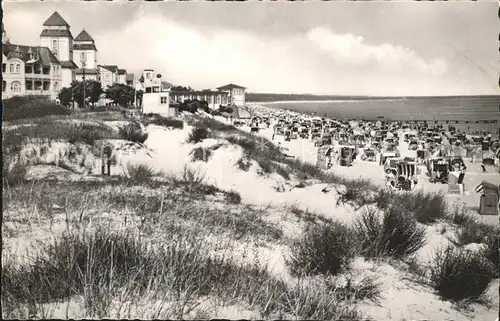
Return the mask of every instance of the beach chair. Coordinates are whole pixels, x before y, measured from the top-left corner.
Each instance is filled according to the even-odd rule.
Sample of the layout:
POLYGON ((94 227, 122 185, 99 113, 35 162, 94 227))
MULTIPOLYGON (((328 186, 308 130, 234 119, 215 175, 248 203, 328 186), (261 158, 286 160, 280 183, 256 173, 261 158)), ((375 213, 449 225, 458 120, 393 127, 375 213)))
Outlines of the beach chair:
POLYGON ((372 162, 376 161, 376 159, 375 150, 370 148, 366 148, 362 151, 364 152, 362 156, 361 155, 361 159, 365 161, 365 160, 368 161, 372 162))
POLYGON ((339 164, 341 166, 351 166, 352 163, 355 157, 356 157, 355 151, 356 150, 352 147, 345 146, 340 149, 340 153, 339 164))
POLYGON ((432 183, 438 183, 436 182, 443 183, 443 184, 448 182, 449 170, 449 163, 445 160, 441 158, 437 158, 439 159, 431 159, 429 163, 430 175, 430 179, 428 180, 432 183))
POLYGON ((397 175, 396 188, 400 190, 409 191, 413 189, 413 188, 418 182, 416 177, 417 173, 416 163, 400 162, 397 165, 397 175))
POLYGON ((480 198, 479 210, 479 214, 484 215, 498 215, 500 211, 500 185, 493 184, 484 180, 483 182, 476 187, 475 191, 482 194, 480 198))
POLYGON ((418 149, 418 142, 414 140, 413 140, 409 142, 408 146, 408 150, 412 150, 414 151, 418 149))

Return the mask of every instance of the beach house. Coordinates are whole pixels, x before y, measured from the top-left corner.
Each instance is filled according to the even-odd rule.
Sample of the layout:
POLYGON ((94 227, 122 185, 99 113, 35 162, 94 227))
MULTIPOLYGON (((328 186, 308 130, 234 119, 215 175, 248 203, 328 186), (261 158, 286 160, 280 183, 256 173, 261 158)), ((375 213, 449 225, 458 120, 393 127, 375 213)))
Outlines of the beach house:
POLYGON ((231 105, 235 105, 239 107, 244 106, 245 104, 245 92, 246 88, 238 85, 232 84, 227 84, 229 85, 222 86, 217 88, 218 91, 225 92, 228 94, 228 104, 231 105))
POLYGON ((154 70, 148 70, 150 69, 144 71, 144 83, 135 89, 142 89, 143 91, 141 109, 143 114, 157 114, 166 117, 174 117, 178 116, 178 104, 170 104, 170 90, 164 84, 167 82, 162 81, 162 77, 159 73, 155 74, 154 70))
POLYGON ((178 103, 182 103, 188 100, 192 101, 193 100, 204 101, 208 103, 208 107, 213 110, 219 109, 219 106, 223 106, 228 105, 229 101, 229 94, 226 92, 217 91, 209 90, 203 90, 201 91, 171 91, 171 100, 178 103))
POLYGON ((3 57, 2 66, 2 98, 25 95, 41 95, 46 96, 55 100, 63 82, 62 67, 58 60, 47 47, 35 46, 27 46, 5 43, 2 46, 3 57))

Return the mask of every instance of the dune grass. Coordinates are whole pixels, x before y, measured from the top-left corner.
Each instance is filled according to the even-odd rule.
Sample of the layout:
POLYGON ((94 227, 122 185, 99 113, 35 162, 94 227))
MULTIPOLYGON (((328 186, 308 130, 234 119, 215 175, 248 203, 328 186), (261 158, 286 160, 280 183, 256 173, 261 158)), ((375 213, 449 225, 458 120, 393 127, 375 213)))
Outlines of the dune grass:
POLYGON ((374 210, 369 210, 362 214, 354 226, 357 234, 357 238, 361 243, 361 254, 369 258, 380 257, 385 257, 404 258, 414 253, 424 246, 426 241, 426 236, 425 229, 417 224, 417 222, 412 215, 406 212, 403 208, 396 206, 391 206, 382 213, 378 213, 374 210))
POLYGON ((181 120, 173 118, 168 117, 164 117, 160 115, 156 114, 147 114, 143 116, 143 121, 145 125, 152 124, 169 128, 179 129, 183 129, 184 127, 184 122, 181 120))
MULTIPOLYGON (((125 191, 122 181, 71 183, 73 192, 69 193, 65 181, 53 186, 38 182, 29 186, 12 187, 5 195, 7 211, 22 204, 35 206, 42 217, 59 215, 51 212, 52 204, 61 204, 70 217, 83 208, 96 214, 105 209, 112 209, 117 212, 140 215, 137 230, 131 224, 127 230, 106 227, 91 229, 73 228, 49 241, 38 243, 38 250, 30 254, 29 260, 17 261, 11 257, 3 262, 2 299, 4 317, 51 317, 51 312, 46 310, 46 303, 56 304, 77 296, 83 298, 84 316, 95 317, 185 318, 196 310, 200 301, 208 297, 216 298, 219 304, 239 304, 264 316, 328 319, 360 319, 360 315, 346 300, 361 299, 370 295, 362 285, 321 290, 302 284, 294 286, 288 285, 268 273, 266 267, 257 262, 240 265, 235 264, 230 257, 232 252, 231 240, 220 244, 206 243, 202 236, 208 233, 234 233, 235 239, 239 239, 238 234, 253 236, 266 235, 280 238, 280 232, 261 219, 262 213, 247 210, 238 214, 233 211, 222 211, 207 208, 190 197, 182 202, 164 189, 173 185, 157 182, 147 186, 148 191, 134 189, 132 184, 125 191), (147 303, 136 298, 147 298, 148 303, 162 301, 162 308, 152 309, 142 314, 125 309, 125 304, 133 304, 136 310, 147 303)), ((76 222, 70 219, 65 224, 85 224, 88 213, 83 213, 83 218, 76 222)), ((5 219, 12 219, 11 213, 5 219)))
POLYGON ((49 100, 46 96, 17 96, 2 100, 3 110, 3 121, 11 121, 28 118, 42 117, 50 115, 67 115, 72 114, 70 110, 49 100))
POLYGON ((495 271, 494 265, 484 257, 483 253, 458 249, 452 246, 448 246, 436 252, 430 268, 430 279, 434 288, 442 298, 454 301, 461 301, 465 300, 474 301, 482 301, 484 298, 484 294, 494 277, 495 271))
POLYGON ((345 269, 353 259, 356 253, 356 245, 353 231, 344 225, 336 222, 329 224, 309 225, 304 236, 297 240, 292 244, 290 249, 291 255, 287 262, 290 268, 292 275, 311 275, 324 274, 337 275, 345 269))

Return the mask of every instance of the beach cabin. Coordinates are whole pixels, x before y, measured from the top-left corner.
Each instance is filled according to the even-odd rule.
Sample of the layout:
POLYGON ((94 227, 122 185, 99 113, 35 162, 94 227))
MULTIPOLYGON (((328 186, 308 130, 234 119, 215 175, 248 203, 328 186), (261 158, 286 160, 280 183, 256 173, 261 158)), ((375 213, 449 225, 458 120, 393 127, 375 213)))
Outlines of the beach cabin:
POLYGON ((156 78, 151 80, 150 82, 145 83, 141 106, 143 114, 157 114, 166 117, 178 117, 178 104, 170 104, 170 100, 169 89, 164 88, 161 78, 159 73, 156 78))

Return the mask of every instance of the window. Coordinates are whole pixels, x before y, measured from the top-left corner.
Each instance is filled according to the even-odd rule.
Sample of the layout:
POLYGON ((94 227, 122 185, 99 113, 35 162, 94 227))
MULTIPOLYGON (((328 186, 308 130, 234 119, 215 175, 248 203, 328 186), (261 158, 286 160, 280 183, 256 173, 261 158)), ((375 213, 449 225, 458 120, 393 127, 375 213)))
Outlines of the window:
POLYGON ((15 66, 14 63, 11 63, 10 66, 10 72, 12 73, 16 72, 13 70, 15 70, 15 66))
POLYGON ((2 72, 5 73, 6 71, 6 65, 4 62, 2 65, 2 72))
POLYGON ((162 105, 167 104, 168 100, 168 97, 162 96, 164 97, 160 97, 160 102, 162 105))
POLYGON ((54 55, 56 59, 59 59, 58 55, 58 51, 53 51, 53 55, 54 55))
POLYGON ((15 71, 16 73, 20 73, 21 71, 20 72, 20 67, 21 67, 19 63, 18 62, 15 66, 15 71))
POLYGON ((52 40, 52 49, 58 49, 58 44, 56 39, 52 40))
POLYGON ((17 81, 15 81, 11 83, 11 91, 20 91, 21 89, 21 83, 17 81))
POLYGON ((54 86, 53 84, 54 91, 58 91, 59 87, 59 83, 58 82, 54 82, 54 86))
POLYGON ((6 88, 6 81, 2 81, 2 91, 5 92, 6 88))
POLYGON ((80 59, 82 62, 85 62, 86 58, 85 52, 81 52, 80 59))

